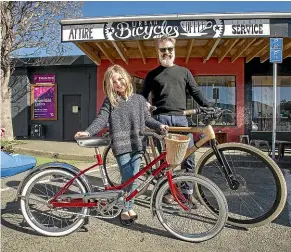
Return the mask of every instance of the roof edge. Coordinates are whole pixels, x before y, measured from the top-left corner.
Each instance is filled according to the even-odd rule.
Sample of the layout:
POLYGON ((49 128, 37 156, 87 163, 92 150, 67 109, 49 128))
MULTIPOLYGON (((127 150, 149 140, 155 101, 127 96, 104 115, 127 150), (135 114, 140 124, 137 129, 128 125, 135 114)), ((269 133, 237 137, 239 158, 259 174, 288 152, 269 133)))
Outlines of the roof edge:
POLYGON ((127 16, 105 17, 86 18, 76 19, 64 19, 60 20, 60 25, 86 24, 97 23, 110 22, 131 21, 166 20, 175 20, 198 19, 240 19, 247 19, 252 18, 257 19, 261 19, 268 18, 266 19, 275 18, 291 18, 291 12, 244 12, 240 13, 212 13, 190 14, 178 14, 156 15, 149 15, 127 16))

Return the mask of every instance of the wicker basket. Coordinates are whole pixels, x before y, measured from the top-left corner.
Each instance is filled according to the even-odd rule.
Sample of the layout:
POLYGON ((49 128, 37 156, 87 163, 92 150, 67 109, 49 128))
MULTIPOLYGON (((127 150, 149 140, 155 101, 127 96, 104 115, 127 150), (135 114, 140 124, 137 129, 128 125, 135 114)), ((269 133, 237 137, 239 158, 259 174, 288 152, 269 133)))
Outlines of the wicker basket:
POLYGON ((174 134, 170 134, 165 138, 166 150, 166 157, 168 164, 173 165, 178 165, 182 162, 187 150, 189 144, 190 138, 190 137, 186 135, 174 134))

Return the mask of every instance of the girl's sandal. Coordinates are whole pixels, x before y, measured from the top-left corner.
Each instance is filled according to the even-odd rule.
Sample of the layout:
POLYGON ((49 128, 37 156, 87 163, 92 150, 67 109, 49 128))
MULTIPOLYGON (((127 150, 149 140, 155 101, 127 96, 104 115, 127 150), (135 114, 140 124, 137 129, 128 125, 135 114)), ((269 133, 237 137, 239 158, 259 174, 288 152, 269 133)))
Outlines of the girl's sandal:
POLYGON ((137 220, 138 219, 138 215, 132 210, 131 212, 131 210, 128 212, 131 219, 133 220, 137 220))
POLYGON ((121 224, 126 226, 130 226, 134 224, 134 220, 132 218, 131 219, 129 215, 126 215, 122 213, 120 215, 120 220, 121 224), (128 219, 122 218, 122 215, 129 217, 128 219))

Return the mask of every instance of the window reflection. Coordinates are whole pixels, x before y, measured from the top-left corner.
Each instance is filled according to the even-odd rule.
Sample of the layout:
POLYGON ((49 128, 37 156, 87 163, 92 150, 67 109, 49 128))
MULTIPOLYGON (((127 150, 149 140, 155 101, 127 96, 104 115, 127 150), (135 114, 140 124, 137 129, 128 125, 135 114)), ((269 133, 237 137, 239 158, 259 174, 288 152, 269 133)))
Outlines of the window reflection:
POLYGON ((142 90, 143 86, 143 81, 144 81, 143 79, 136 76, 132 76, 133 92, 136 93, 140 94, 142 90))
MULTIPOLYGON (((262 131, 272 131, 273 123, 272 119, 273 115, 273 76, 252 76, 252 115, 253 121, 257 126, 257 130, 262 131)), ((277 131, 291 131, 291 76, 278 76, 277 81, 276 114, 277 120, 276 125, 277 131)))
MULTIPOLYGON (((219 107, 223 109, 229 109, 234 113, 231 115, 225 115, 219 119, 221 120, 216 121, 216 125, 231 126, 236 124, 236 89, 235 76, 196 76, 195 79, 197 83, 203 94, 213 107, 219 107)), ((193 126, 202 125, 204 124, 199 116, 195 115, 191 117, 190 122, 193 126)), ((187 109, 196 108, 197 104, 189 94, 187 94, 187 109)))

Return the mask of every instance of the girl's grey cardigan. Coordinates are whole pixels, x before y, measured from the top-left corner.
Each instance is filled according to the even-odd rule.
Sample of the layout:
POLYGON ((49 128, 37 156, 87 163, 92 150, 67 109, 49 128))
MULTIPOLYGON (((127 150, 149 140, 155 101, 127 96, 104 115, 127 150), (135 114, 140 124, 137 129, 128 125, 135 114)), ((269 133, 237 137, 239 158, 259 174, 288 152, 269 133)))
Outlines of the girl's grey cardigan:
POLYGON ((144 148, 142 142, 143 138, 139 134, 140 131, 145 129, 145 126, 155 130, 160 130, 161 123, 152 118, 149 112, 146 104, 146 100, 142 96, 137 94, 134 94, 129 97, 127 101, 121 98, 118 107, 113 107, 110 103, 108 97, 106 97, 100 110, 97 116, 91 124, 86 130, 90 136, 94 135, 100 131, 109 123, 109 132, 112 142, 112 150, 114 155, 118 155, 130 152, 136 151, 140 151, 144 148))

